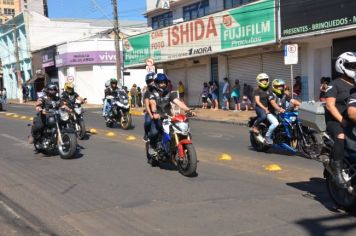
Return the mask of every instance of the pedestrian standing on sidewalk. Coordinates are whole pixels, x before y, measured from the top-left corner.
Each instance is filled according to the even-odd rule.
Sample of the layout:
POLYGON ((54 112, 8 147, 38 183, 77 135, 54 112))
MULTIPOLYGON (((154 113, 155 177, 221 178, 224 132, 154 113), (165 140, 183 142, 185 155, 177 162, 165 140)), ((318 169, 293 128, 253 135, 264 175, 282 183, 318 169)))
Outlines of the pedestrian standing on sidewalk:
POLYGON ((296 76, 295 79, 295 84, 293 86, 293 93, 294 99, 300 100, 301 99, 302 87, 301 78, 300 76, 296 76))
POLYGON ((140 87, 137 87, 137 105, 138 107, 142 107, 142 92, 140 87))
POLYGON ((131 105, 132 107, 136 107, 137 105, 137 85, 135 84, 133 84, 131 90, 130 89, 131 99, 131 105))
POLYGON ((211 109, 218 110, 218 100, 219 88, 217 82, 213 81, 211 81, 210 84, 210 92, 212 99, 212 104, 211 109))
POLYGON ((204 82, 203 87, 202 93, 201 94, 202 102, 203 106, 202 104, 202 109, 207 109, 208 107, 208 103, 207 99, 208 101, 209 92, 209 88, 208 83, 204 82))
POLYGON ((229 106, 230 94, 230 85, 229 81, 227 77, 224 78, 223 95, 223 99, 224 105, 223 109, 225 110, 229 110, 229 106))
POLYGON ((182 102, 184 102, 185 88, 185 87, 182 81, 179 81, 179 88, 178 86, 179 97, 182 102))
POLYGON ((235 103, 235 109, 234 111, 236 112, 241 110, 240 103, 240 86, 239 81, 237 78, 235 81, 234 87, 233 85, 231 96, 233 99, 235 103))

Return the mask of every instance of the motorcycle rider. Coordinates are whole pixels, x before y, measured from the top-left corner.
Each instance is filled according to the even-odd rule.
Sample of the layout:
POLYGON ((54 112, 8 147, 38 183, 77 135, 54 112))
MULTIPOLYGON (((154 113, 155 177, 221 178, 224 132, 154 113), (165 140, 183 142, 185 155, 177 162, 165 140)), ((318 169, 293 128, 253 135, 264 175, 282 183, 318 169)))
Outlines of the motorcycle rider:
POLYGON ((275 102, 276 100, 277 105, 285 110, 287 110, 292 107, 289 105, 292 105, 294 109, 297 109, 301 104, 298 100, 294 99, 293 99, 286 93, 285 92, 285 81, 281 79, 274 79, 272 83, 272 90, 275 97, 275 102))
POLYGON ((346 187, 346 182, 342 175, 342 168, 345 144, 345 134, 344 129, 347 124, 346 116, 347 110, 347 105, 345 101, 349 98, 351 89, 353 88, 355 76, 354 66, 356 61, 356 53, 350 52, 345 52, 338 57, 335 64, 335 68, 339 75, 339 77, 335 78, 328 86, 326 90, 326 110, 325 115, 327 131, 334 140, 334 144, 331 155, 331 166, 335 172, 334 179, 337 184, 342 187, 346 187))
POLYGON ((107 116, 108 110, 111 106, 111 97, 116 97, 118 94, 119 89, 117 85, 117 81, 115 78, 111 78, 113 79, 110 79, 110 86, 107 87, 104 92, 105 96, 103 108, 103 113, 101 114, 105 117, 107 116))
POLYGON ((82 103, 85 103, 86 101, 86 100, 79 96, 79 94, 74 91, 74 84, 69 82, 66 82, 64 85, 64 91, 61 96, 62 100, 67 103, 70 107, 78 100, 82 103))
POLYGON ((144 119, 144 130, 145 132, 143 140, 147 142, 148 140, 148 134, 150 130, 153 117, 153 116, 150 103, 150 99, 154 99, 154 97, 153 92, 157 91, 156 88, 154 81, 156 77, 156 75, 154 72, 150 72, 152 73, 147 74, 145 78, 146 83, 147 87, 147 91, 145 92, 143 97, 145 109, 144 112, 145 112, 144 119))
POLYGON ((172 115, 172 108, 171 103, 175 104, 181 109, 190 114, 194 116, 195 115, 190 108, 185 105, 177 96, 176 92, 170 92, 167 87, 168 81, 167 76, 163 73, 158 73, 156 77, 155 82, 158 89, 152 93, 155 96, 151 96, 150 102, 152 117, 153 118, 149 135, 150 141, 150 145, 149 152, 151 155, 155 155, 157 146, 157 140, 159 132, 163 129, 162 125, 161 118, 163 118, 165 114, 172 115))
POLYGON ((284 113, 284 109, 278 106, 276 102, 273 93, 269 89, 269 76, 265 73, 261 73, 257 75, 256 79, 258 86, 255 92, 254 96, 256 105, 255 110, 256 110, 257 118, 254 124, 251 129, 252 132, 259 133, 258 126, 263 121, 267 118, 270 123, 270 125, 266 134, 265 139, 266 144, 271 145, 274 143, 271 137, 275 129, 279 124, 278 120, 273 113, 276 111, 284 113))
POLYGON ((45 95, 42 97, 38 98, 38 99, 35 105, 36 107, 36 111, 37 113, 33 120, 33 124, 31 128, 31 134, 29 137, 29 144, 32 144, 41 137, 41 134, 45 126, 46 122, 46 116, 41 112, 44 110, 53 108, 57 108, 61 106, 61 100, 59 96, 57 96, 58 90, 57 86, 54 84, 48 84, 45 89, 45 95))

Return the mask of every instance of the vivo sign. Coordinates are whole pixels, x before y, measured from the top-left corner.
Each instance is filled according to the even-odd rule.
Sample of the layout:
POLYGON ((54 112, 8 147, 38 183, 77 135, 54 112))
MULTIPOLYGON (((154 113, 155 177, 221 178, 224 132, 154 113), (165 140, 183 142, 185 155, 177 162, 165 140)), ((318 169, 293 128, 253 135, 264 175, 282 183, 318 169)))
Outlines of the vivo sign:
POLYGON ((67 53, 61 54, 56 56, 56 67, 59 67, 75 65, 99 64, 115 64, 116 62, 116 55, 115 51, 89 51, 87 52, 79 52, 67 53))

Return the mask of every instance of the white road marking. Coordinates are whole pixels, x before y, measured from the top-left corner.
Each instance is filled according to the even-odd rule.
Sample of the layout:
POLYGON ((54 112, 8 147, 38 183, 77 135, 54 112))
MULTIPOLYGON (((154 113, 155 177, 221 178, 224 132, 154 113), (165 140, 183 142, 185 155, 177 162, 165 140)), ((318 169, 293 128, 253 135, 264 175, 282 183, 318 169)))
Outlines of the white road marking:
POLYGON ((32 145, 27 143, 27 142, 16 137, 6 134, 3 133, 1 134, 0 135, 6 138, 14 141, 18 143, 15 143, 15 145, 24 147, 28 148, 32 148, 32 145))
POLYGON ((0 206, 1 204, 6 211, 7 209, 7 211, 18 219, 21 217, 12 209, 12 208, 2 201, 0 201, 0 206))

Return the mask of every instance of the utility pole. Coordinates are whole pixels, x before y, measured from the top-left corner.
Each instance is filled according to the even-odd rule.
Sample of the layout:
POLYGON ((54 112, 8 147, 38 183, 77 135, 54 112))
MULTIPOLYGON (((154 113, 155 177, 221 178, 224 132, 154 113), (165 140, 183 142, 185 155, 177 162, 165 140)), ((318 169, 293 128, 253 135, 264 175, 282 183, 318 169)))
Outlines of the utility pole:
POLYGON ((17 83, 18 87, 18 91, 19 99, 20 103, 23 103, 22 86, 22 78, 20 65, 19 50, 18 42, 17 37, 18 37, 17 32, 16 22, 14 16, 12 17, 13 23, 13 32, 15 51, 16 65, 17 83))
POLYGON ((120 46, 120 33, 118 16, 117 5, 117 0, 112 0, 113 7, 114 23, 115 41, 116 59, 116 63, 117 79, 120 83, 121 85, 122 83, 121 79, 122 69, 121 65, 120 46))

